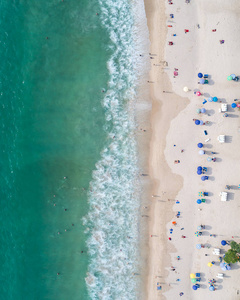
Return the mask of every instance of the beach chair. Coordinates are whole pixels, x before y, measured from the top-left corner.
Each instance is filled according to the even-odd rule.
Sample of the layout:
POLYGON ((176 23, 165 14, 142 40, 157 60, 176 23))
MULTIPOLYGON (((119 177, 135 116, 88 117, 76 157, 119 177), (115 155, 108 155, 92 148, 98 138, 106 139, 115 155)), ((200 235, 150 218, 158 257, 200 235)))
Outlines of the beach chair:
POLYGON ((219 112, 226 112, 227 110, 227 104, 225 103, 223 104, 221 104, 221 109, 220 107, 219 112))
POLYGON ((196 277, 200 277, 202 275, 200 273, 196 273, 195 275, 196 277))
POLYGON ((219 142, 220 143, 225 143, 225 135, 219 135, 217 139, 219 142))
POLYGON ((214 254, 212 255, 220 255, 220 249, 216 248, 215 248, 212 253, 214 254))
POLYGON ((219 196, 221 197, 221 201, 227 201, 227 194, 228 196, 227 192, 220 192, 219 196))
POLYGON ((208 74, 204 74, 203 78, 204 76, 204 80, 205 79, 209 77, 209 75, 208 74))

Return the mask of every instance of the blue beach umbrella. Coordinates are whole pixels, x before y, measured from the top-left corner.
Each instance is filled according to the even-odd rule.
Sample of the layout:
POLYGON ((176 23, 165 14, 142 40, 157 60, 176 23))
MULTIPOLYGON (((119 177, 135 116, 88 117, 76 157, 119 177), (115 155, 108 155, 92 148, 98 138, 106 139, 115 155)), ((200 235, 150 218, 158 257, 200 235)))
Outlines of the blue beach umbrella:
POLYGON ((210 291, 214 291, 214 286, 211 285, 209 288, 210 291))
POLYGON ((227 243, 225 240, 222 240, 221 243, 221 245, 225 246, 227 243))
POLYGON ((206 113, 206 109, 205 108, 201 108, 201 113, 206 113))
POLYGON ((197 227, 197 230, 202 230, 202 226, 201 225, 197 227))
POLYGON ((207 159, 208 162, 212 161, 212 159, 213 158, 209 157, 207 159))
POLYGON ((200 175, 202 174, 202 171, 201 170, 197 170, 197 174, 200 175))
POLYGON ((201 78, 203 77, 203 74, 202 73, 198 73, 198 77, 201 78))
POLYGON ((204 84, 205 82, 205 81, 202 77, 199 82, 201 83, 199 84, 204 84))
POLYGON ((232 108, 236 108, 237 107, 236 103, 232 103, 231 106, 232 108))
POLYGON ((202 170, 202 167, 200 166, 199 165, 197 169, 199 170, 202 170))
POLYGON ((231 270, 231 268, 229 264, 226 264, 226 268, 227 270, 231 270))
POLYGON ((198 125, 200 124, 200 121, 199 120, 195 120, 195 124, 198 125))
POLYGON ((199 114, 201 113, 201 109, 199 107, 197 110, 196 108, 196 112, 199 114))
POLYGON ((207 180, 206 179, 205 176, 202 176, 201 179, 203 181, 207 180))
POLYGON ((233 78, 231 79, 235 79, 236 77, 236 75, 234 74, 229 75, 233 78))
POLYGON ((217 97, 213 97, 213 102, 217 102, 218 100, 218 98, 217 97))
POLYGON ((197 290, 197 286, 195 285, 193 285, 192 288, 193 290, 197 290))
POLYGON ((204 123, 201 119, 200 121, 200 125, 203 125, 204 123))
POLYGON ((203 146, 203 144, 202 143, 198 143, 197 147, 198 145, 198 148, 202 148, 203 146))
POLYGON ((201 199, 199 199, 195 202, 197 202, 197 204, 201 204, 202 203, 201 199))
POLYGON ((211 98, 210 96, 208 99, 209 102, 212 102, 213 100, 212 96, 211 98))
POLYGON ((196 247, 197 249, 201 249, 202 247, 202 245, 201 244, 197 244, 196 247))

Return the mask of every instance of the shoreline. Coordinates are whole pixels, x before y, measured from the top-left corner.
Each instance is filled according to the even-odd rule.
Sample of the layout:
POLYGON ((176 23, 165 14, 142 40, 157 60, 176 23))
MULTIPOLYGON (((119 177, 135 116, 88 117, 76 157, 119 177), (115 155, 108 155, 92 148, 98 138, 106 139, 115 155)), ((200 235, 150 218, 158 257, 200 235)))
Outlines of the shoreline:
POLYGON ((155 0, 150 3, 145 1, 145 6, 150 37, 151 44, 150 53, 155 54, 151 64, 150 79, 155 83, 151 83, 150 90, 152 102, 151 124, 152 130, 152 134, 150 143, 149 170, 150 178, 152 182, 152 195, 158 195, 161 197, 152 197, 150 201, 150 216, 148 240, 149 246, 147 285, 147 299, 164 299, 165 297, 157 291, 157 283, 161 282, 162 288, 162 292, 166 292, 169 288, 166 284, 165 280, 168 274, 167 268, 170 264, 170 253, 175 251, 174 246, 168 242, 166 231, 166 225, 171 220, 174 215, 173 208, 174 201, 168 201, 168 199, 175 199, 183 184, 183 178, 173 173, 167 163, 165 157, 164 152, 166 145, 166 138, 171 122, 187 105, 189 101, 177 95, 172 91, 172 87, 168 76, 164 70, 165 63, 165 49, 167 34, 165 7, 164 1, 158 2, 155 0), (174 181, 174 188, 170 183, 174 181), (150 237, 155 234, 158 237, 150 237), (174 105, 177 101, 178 105, 174 105), (164 253, 164 256, 159 255, 164 253), (166 91, 169 93, 162 93, 166 91))

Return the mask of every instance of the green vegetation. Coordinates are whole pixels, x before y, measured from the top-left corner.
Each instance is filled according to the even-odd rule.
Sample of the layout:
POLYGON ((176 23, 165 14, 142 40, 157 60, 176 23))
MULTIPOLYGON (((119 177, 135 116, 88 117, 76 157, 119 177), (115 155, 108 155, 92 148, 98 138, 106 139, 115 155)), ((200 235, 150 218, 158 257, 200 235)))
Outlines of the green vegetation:
POLYGON ((240 244, 239 244, 234 241, 233 241, 230 243, 231 249, 229 249, 226 253, 224 257, 224 261, 227 263, 235 263, 240 261, 240 244))

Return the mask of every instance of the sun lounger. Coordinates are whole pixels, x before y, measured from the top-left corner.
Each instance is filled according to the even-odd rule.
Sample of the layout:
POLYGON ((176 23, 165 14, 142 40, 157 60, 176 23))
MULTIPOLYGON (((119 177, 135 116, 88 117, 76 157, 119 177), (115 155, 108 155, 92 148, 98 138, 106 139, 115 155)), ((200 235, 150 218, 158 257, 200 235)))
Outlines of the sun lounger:
POLYGON ((213 250, 213 255, 220 255, 220 249, 216 248, 213 250))
POLYGON ((227 104, 225 103, 223 104, 221 104, 221 108, 219 108, 219 112, 227 112, 227 104))
POLYGON ((225 143, 225 135, 219 135, 217 139, 219 142, 220 143, 225 143))
POLYGON ((221 201, 227 201, 227 192, 222 192, 219 194, 221 198, 221 201))

